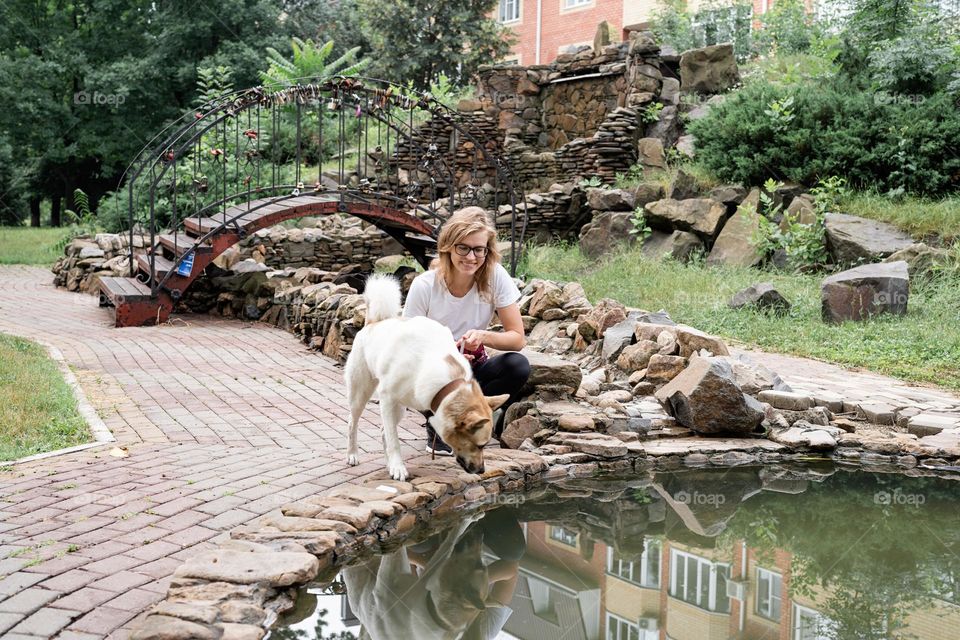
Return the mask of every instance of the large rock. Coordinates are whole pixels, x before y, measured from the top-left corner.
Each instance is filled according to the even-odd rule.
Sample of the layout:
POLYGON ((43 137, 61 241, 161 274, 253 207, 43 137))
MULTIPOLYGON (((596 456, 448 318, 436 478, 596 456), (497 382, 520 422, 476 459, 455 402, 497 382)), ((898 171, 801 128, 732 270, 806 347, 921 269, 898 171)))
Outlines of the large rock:
POLYGON ((780 223, 780 229, 786 233, 791 223, 798 223, 806 225, 817 223, 817 218, 815 210, 813 198, 808 194, 800 194, 793 199, 788 206, 780 223))
POLYGON ((678 140, 681 132, 681 126, 678 107, 671 104, 662 109, 657 122, 650 125, 647 130, 646 135, 650 138, 657 139, 662 142, 662 146, 666 148, 673 147, 678 140))
POLYGON ((311 553, 297 552, 248 553, 227 550, 216 550, 198 554, 190 558, 174 572, 175 577, 183 579, 193 578, 215 582, 220 581, 238 584, 247 584, 260 583, 267 586, 278 587, 308 582, 315 577, 319 569, 319 560, 311 553))
POLYGON ((686 369, 658 391, 655 396, 678 423, 700 434, 748 434, 754 431, 764 418, 764 411, 759 402, 744 394, 734 381, 730 365, 722 359, 710 358, 693 358, 686 369))
POLYGON ((635 207, 643 207, 647 204, 664 198, 664 189, 662 185, 658 183, 649 182, 639 183, 634 192, 634 201, 635 207))
POLYGON ((725 91, 738 83, 740 78, 732 44, 721 44, 687 51, 682 54, 680 64, 681 90, 690 93, 719 93, 725 91))
POLYGON ((726 215, 726 208, 723 204, 708 198, 698 198, 683 200, 666 199, 650 203, 645 207, 646 219, 651 227, 670 230, 676 229, 694 232, 704 238, 713 239, 719 230, 726 215))
POLYGON ((687 231, 676 230, 671 233, 660 231, 653 231, 642 244, 642 254, 655 259, 661 259, 667 256, 681 262, 687 262, 695 253, 704 249, 703 241, 695 234, 687 231))
POLYGON ((911 277, 920 276, 939 266, 949 263, 949 252, 943 249, 933 248, 923 243, 915 243, 904 249, 898 251, 884 259, 883 262, 892 262, 903 261, 907 263, 909 273, 911 277))
POLYGON ((550 309, 561 308, 564 302, 563 293, 563 289, 555 283, 547 281, 541 281, 538 288, 536 289, 530 302, 528 314, 534 317, 541 317, 546 310, 550 309))
POLYGON ((736 309, 750 307, 772 311, 776 313, 787 313, 791 307, 790 303, 774 286, 770 281, 749 286, 735 294, 728 304, 729 308, 736 309))
POLYGON ((626 307, 620 302, 607 298, 603 298, 589 311, 579 318, 578 333, 588 342, 604 337, 605 330, 624 321, 627 317, 626 307))
POLYGON ((851 264, 863 261, 873 262, 913 245, 914 241, 910 236, 892 225, 856 216, 837 213, 828 213, 825 217, 827 247, 836 262, 843 264, 851 264))
POLYGON ((736 356, 717 356, 730 364, 734 380, 744 393, 755 396, 762 391, 771 390, 790 392, 792 388, 782 380, 778 374, 764 365, 753 360, 747 354, 741 353, 736 356))
POLYGON ((527 357, 531 367, 531 371, 527 383, 529 387, 552 385, 570 387, 574 391, 579 388, 582 377, 581 369, 575 364, 550 355, 524 349, 521 353, 527 357))
POLYGON ((637 322, 638 322, 636 312, 632 312, 627 318, 616 324, 606 329, 603 336, 602 355, 604 361, 607 362, 615 361, 619 356, 625 347, 629 346, 633 342, 635 329, 637 322))
POLYGON ((825 278, 821 286, 822 318, 828 322, 842 322, 848 320, 863 320, 882 313, 890 313, 896 315, 906 315, 909 296, 909 278, 907 262, 895 262, 863 265, 825 278))
POLYGON ((621 189, 592 188, 587 190, 588 206, 595 211, 632 211, 634 208, 634 193, 630 191, 621 189))
POLYGON ((643 340, 625 347, 616 361, 617 366, 625 372, 629 373, 645 369, 652 356, 657 355, 661 347, 656 341, 643 340))
POLYGON ((684 200, 700 196, 700 187, 695 177, 681 168, 673 178, 670 183, 666 193, 667 198, 675 200, 684 200))
POLYGON ((638 163, 645 167, 666 168, 664 153, 664 141, 657 137, 649 137, 640 139, 637 144, 637 149, 638 163))
POLYGON ((760 223, 759 204, 760 190, 754 188, 739 206, 736 214, 725 223, 706 261, 707 266, 723 265, 751 267, 760 263, 764 256, 755 246, 753 240, 758 232, 760 223))
POLYGON ((646 340, 657 341, 661 333, 665 331, 675 334, 680 350, 680 356, 688 357, 702 349, 706 349, 714 355, 729 355, 729 350, 723 341, 719 338, 705 333, 687 325, 671 325, 642 322, 636 325, 635 336, 638 341, 646 340))
POLYGON ((582 228, 580 234, 580 247, 583 254, 589 258, 596 258, 609 252, 619 246, 634 243, 636 236, 630 232, 634 229, 631 219, 632 212, 623 212, 605 211, 595 215, 592 221, 582 228))

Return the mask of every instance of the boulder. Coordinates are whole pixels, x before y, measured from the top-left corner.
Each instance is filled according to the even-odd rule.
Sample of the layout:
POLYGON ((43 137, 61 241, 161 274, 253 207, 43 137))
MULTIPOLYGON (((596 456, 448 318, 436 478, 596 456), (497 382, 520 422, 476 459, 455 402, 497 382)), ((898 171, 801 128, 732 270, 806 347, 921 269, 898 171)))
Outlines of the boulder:
POLYGON ((525 440, 530 438, 542 428, 539 419, 530 415, 526 415, 509 423, 505 428, 500 439, 502 444, 511 449, 518 449, 525 440))
POLYGON ((627 319, 626 307, 617 301, 607 298, 598 301, 594 307, 579 318, 578 333, 588 342, 602 338, 607 329, 627 319))
POLYGON ((786 232, 791 223, 798 223, 807 225, 816 223, 817 221, 813 198, 808 194, 801 194, 794 198, 788 206, 780 223, 780 227, 782 231, 786 232))
POLYGON ((721 185, 712 189, 708 192, 707 196, 724 204, 729 206, 734 205, 738 205, 747 197, 748 193, 747 189, 741 185, 737 184, 730 184, 726 185, 721 185))
POLYGON ((587 190, 588 206, 595 211, 632 211, 634 208, 634 193, 628 190, 620 189, 591 188, 587 190))
POLYGON ((734 380, 744 393, 755 396, 762 391, 773 390, 791 392, 792 388, 783 381, 778 374, 764 365, 754 361, 746 354, 741 353, 736 356, 717 356, 730 364, 734 380))
POLYGON ((655 397, 679 424, 701 434, 748 434, 754 431, 764 418, 764 411, 759 402, 744 394, 734 381, 730 365, 721 358, 694 358, 688 366, 669 383, 656 392, 655 397))
POLYGON ((543 312, 548 309, 557 308, 561 308, 563 304, 563 289, 554 283, 547 281, 541 281, 540 285, 535 291, 531 300, 528 313, 534 317, 542 317, 543 312))
POLYGON ((680 83, 678 79, 670 77, 664 77, 661 92, 660 98, 665 104, 677 105, 680 101, 680 83))
POLYGON ((914 243, 913 239, 907 234, 890 224, 846 214, 828 213, 825 217, 827 248, 837 263, 850 264, 865 261, 870 262, 887 257, 896 252, 909 247, 914 243))
POLYGON ((695 253, 704 250, 704 243, 696 234, 686 231, 675 230, 671 233, 660 231, 654 231, 647 237, 642 246, 642 253, 650 258, 661 259, 668 256, 680 262, 687 262, 695 253))
POLYGON ((658 183, 645 182, 638 185, 634 192, 634 201, 635 207, 642 207, 651 202, 659 200, 664 198, 664 187, 658 183))
POLYGON ((582 373, 579 367, 575 364, 550 355, 541 353, 529 349, 525 349, 520 352, 526 356, 531 366, 531 370, 527 385, 532 388, 540 386, 560 386, 569 387, 574 391, 579 388, 582 377, 582 373))
POLYGON ((596 214, 591 222, 587 224, 581 229, 579 242, 582 253, 589 258, 596 258, 609 252, 619 246, 634 243, 636 236, 630 232, 634 229, 631 219, 632 212, 624 212, 604 211, 596 214))
POLYGON ((705 93, 709 94, 723 92, 740 82, 740 78, 732 44, 719 44, 698 49, 688 50, 681 55, 680 66, 681 90, 690 93, 705 93))
POLYGON ((663 229, 675 229, 691 231, 706 239, 713 239, 719 230, 726 215, 726 208, 723 204, 708 198, 697 198, 682 200, 666 199, 647 204, 645 208, 647 222, 651 227, 663 229))
POLYGON ((752 285, 736 293, 729 302, 728 306, 733 309, 740 309, 746 307, 751 307, 780 314, 789 312, 792 304, 769 282, 752 285))
POLYGON ((692 175, 681 169, 680 169, 671 181, 666 193, 668 199, 683 200, 699 197, 700 193, 700 188, 698 183, 692 175))
POLYGON ((681 356, 688 357, 702 349, 706 349, 716 356, 721 355, 729 355, 729 351, 724 342, 719 338, 705 333, 687 325, 671 325, 640 322, 636 327, 635 336, 638 341, 646 340, 657 341, 660 334, 665 331, 671 332, 677 336, 681 356))
POLYGON ((679 115, 679 110, 677 106, 670 104, 662 109, 656 122, 648 126, 646 133, 647 139, 656 139, 662 143, 662 147, 667 148, 675 146, 681 134, 681 125, 679 115))
POLYGON ((650 358, 659 352, 660 346, 657 342, 649 340, 643 340, 625 347, 616 361, 617 366, 625 372, 630 373, 646 368, 650 358))
POLYGON ((859 321, 883 313, 906 315, 909 296, 909 277, 907 263, 903 261, 889 263, 868 264, 832 275, 824 279, 821 285, 822 316, 824 321, 837 323, 849 320, 859 321))
POLYGON ((666 164, 664 154, 664 143, 659 137, 647 137, 639 140, 637 144, 637 162, 641 165, 645 167, 665 168, 666 164))
POLYGON ((751 267, 760 263, 764 256, 754 245, 753 239, 759 229, 760 220, 759 207, 760 190, 754 187, 739 206, 735 215, 725 223, 706 261, 707 266, 725 265, 747 267, 751 267))
POLYGON ((647 371, 644 379, 657 384, 669 382, 682 372, 687 367, 687 359, 678 356, 668 355, 662 355, 658 353, 650 357, 646 367, 647 371))
POLYGON ((695 157, 696 153, 696 137, 691 134, 685 134, 687 135, 680 136, 677 141, 675 147, 678 152, 691 159, 695 157))
POLYGON ((615 361, 620 355, 624 348, 633 342, 635 329, 637 322, 635 311, 618 323, 611 326, 605 330, 603 337, 603 342, 601 354, 605 362, 615 361))
POLYGON ((949 252, 943 249, 933 248, 923 243, 915 243, 888 256, 882 262, 892 262, 903 261, 907 263, 909 275, 913 277, 921 276, 939 266, 950 263, 949 252))
POLYGON ((837 439, 842 432, 839 428, 828 426, 815 425, 799 419, 790 428, 774 428, 769 432, 768 437, 771 441, 796 449, 822 451, 835 449, 837 445, 837 439))

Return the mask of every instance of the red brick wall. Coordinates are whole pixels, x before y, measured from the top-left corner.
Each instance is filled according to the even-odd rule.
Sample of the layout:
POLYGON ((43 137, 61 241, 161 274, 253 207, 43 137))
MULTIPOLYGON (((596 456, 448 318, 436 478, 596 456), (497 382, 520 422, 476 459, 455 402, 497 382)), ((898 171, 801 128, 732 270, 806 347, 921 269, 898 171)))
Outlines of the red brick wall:
MULTIPOLYGON (((562 11, 564 0, 541 0, 541 33, 540 64, 548 64, 557 57, 560 47, 573 44, 584 43, 592 44, 598 24, 606 19, 610 26, 611 39, 615 42, 620 41, 622 28, 623 0, 594 0, 587 6, 562 11)), ((526 66, 536 64, 536 22, 537 0, 521 0, 520 11, 521 17, 520 22, 506 25, 516 33, 517 41, 513 48, 513 54, 519 54, 519 64, 526 66)))

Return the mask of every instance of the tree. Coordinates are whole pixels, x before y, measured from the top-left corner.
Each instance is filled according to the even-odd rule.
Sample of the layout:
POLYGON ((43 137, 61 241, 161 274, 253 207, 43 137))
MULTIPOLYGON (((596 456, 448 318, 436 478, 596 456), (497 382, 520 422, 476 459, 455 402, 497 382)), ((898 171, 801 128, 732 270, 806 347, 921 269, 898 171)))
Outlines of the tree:
POLYGON ((357 0, 363 30, 370 41, 374 75, 397 82, 412 81, 416 88, 424 90, 442 74, 460 84, 466 82, 482 64, 495 62, 507 53, 510 45, 509 32, 490 17, 497 6, 497 0, 357 0))
POLYGON ((17 183, 11 193, 0 197, 0 208, 22 210, 25 197, 32 211, 39 211, 40 199, 50 200, 52 224, 58 225, 62 208, 74 208, 73 197, 78 188, 90 195, 92 204, 111 187, 142 146, 193 103, 198 67, 225 66, 235 70, 236 86, 252 86, 258 83, 258 73, 265 67, 263 48, 280 45, 287 37, 276 0, 223 0, 213 7, 208 3, 179 0, 160 2, 145 0, 11 0, 0 4, 0 97, 6 106, 0 113, 0 140, 5 139, 15 150, 17 183))
POLYGON ((290 33, 319 42, 334 42, 330 57, 334 59, 339 58, 351 49, 359 48, 359 54, 363 55, 370 51, 370 44, 362 29, 357 0, 283 0, 282 7, 290 33))

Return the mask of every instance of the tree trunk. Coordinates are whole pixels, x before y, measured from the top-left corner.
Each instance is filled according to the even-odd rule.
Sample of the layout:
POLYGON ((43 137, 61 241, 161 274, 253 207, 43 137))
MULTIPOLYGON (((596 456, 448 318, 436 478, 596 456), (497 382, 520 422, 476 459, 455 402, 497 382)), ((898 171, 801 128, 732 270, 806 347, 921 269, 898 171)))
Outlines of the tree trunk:
POLYGON ((41 208, 40 210, 41 201, 39 197, 35 196, 30 198, 31 227, 41 227, 41 208))
POLYGON ((61 220, 61 196, 58 194, 51 197, 51 227, 59 227, 62 225, 61 220))

